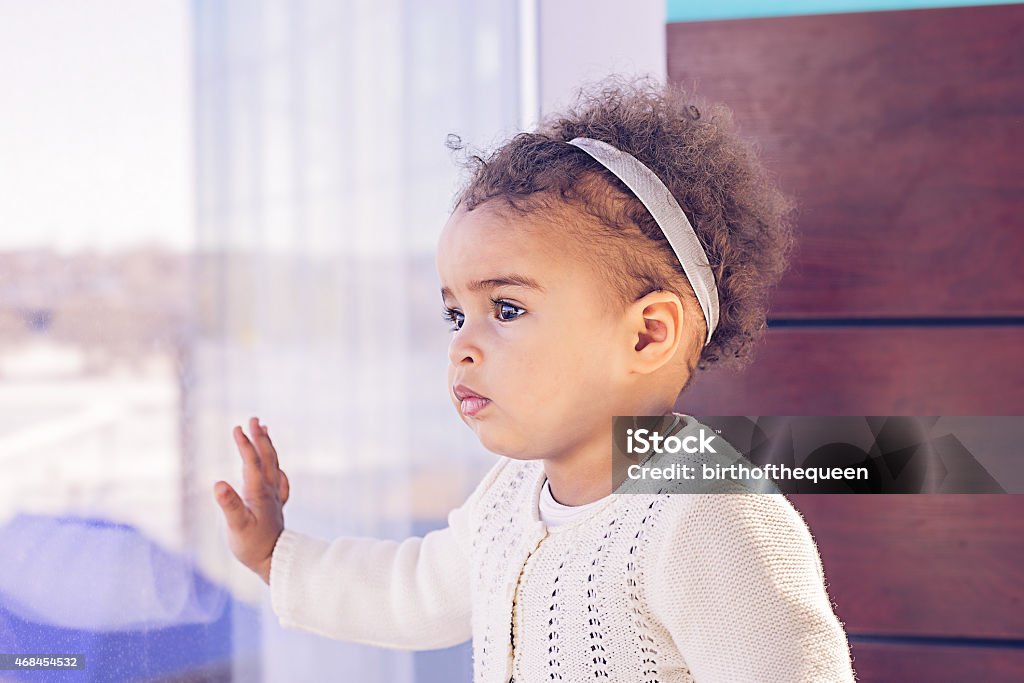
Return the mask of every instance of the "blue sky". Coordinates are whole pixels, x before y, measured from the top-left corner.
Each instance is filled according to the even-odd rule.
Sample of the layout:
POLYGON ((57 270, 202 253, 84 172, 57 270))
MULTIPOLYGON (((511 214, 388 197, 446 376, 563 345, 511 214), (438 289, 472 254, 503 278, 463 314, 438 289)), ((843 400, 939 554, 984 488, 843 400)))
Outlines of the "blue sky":
POLYGON ((694 0, 667 0, 667 21, 688 21, 810 14, 876 11, 998 4, 1020 4, 994 2, 982 0, 774 0, 770 2, 763 0, 715 0, 711 2, 701 2, 694 0))

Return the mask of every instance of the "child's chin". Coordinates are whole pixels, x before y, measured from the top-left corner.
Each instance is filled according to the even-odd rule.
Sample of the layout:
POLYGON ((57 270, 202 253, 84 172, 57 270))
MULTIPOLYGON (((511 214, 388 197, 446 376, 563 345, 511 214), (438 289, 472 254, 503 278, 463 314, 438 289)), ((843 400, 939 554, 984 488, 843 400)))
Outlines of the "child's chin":
POLYGON ((469 418, 469 425, 477 436, 482 446, 489 451, 497 455, 501 455, 510 457, 514 457, 509 451, 514 449, 511 449, 507 439, 495 426, 484 421, 478 422, 469 418))
POLYGON ((515 442, 507 438, 496 430, 485 424, 475 425, 474 430, 482 446, 493 454, 524 461, 537 459, 542 456, 530 453, 521 442, 515 442))
POLYGON ((488 426, 472 420, 468 420, 470 426, 473 430, 482 446, 495 454, 504 455, 502 451, 504 446, 503 441, 495 431, 488 426))

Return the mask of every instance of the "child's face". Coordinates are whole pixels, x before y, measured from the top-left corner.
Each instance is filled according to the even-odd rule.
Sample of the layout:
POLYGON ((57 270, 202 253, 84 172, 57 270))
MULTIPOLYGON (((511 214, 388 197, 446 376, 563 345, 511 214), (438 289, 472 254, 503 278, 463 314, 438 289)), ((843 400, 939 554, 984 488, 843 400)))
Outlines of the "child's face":
POLYGON ((609 305, 610 287, 578 253, 584 246, 542 216, 506 216, 485 204, 470 212, 458 209, 445 226, 439 240, 437 262, 444 304, 454 319, 449 351, 448 390, 460 416, 490 451, 517 459, 549 458, 608 434, 616 408, 615 397, 621 395, 626 349, 632 348, 628 330, 609 305), (488 401, 459 401, 455 385, 461 384, 488 401))

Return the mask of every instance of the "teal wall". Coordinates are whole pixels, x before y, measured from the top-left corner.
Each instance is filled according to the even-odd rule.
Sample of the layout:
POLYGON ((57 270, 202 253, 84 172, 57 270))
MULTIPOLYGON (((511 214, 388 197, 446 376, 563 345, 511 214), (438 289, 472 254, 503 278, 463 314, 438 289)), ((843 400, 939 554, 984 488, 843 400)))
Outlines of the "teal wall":
POLYGON ((978 0, 779 0, 770 2, 763 0, 667 0, 667 21, 671 22, 814 14, 823 14, 853 12, 865 12, 891 10, 1005 4, 1021 4, 1012 2, 994 2, 978 0))

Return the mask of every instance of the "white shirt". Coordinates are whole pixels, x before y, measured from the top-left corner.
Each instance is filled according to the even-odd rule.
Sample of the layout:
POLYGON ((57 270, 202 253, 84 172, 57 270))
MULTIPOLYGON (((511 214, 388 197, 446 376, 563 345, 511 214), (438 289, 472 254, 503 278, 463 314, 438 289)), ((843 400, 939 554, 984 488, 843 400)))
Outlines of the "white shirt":
POLYGON ((585 504, 577 506, 568 506, 556 501, 551 493, 549 480, 545 479, 539 503, 539 511, 541 520, 549 527, 555 527, 581 519, 587 515, 589 511, 603 504, 604 498, 585 504))

